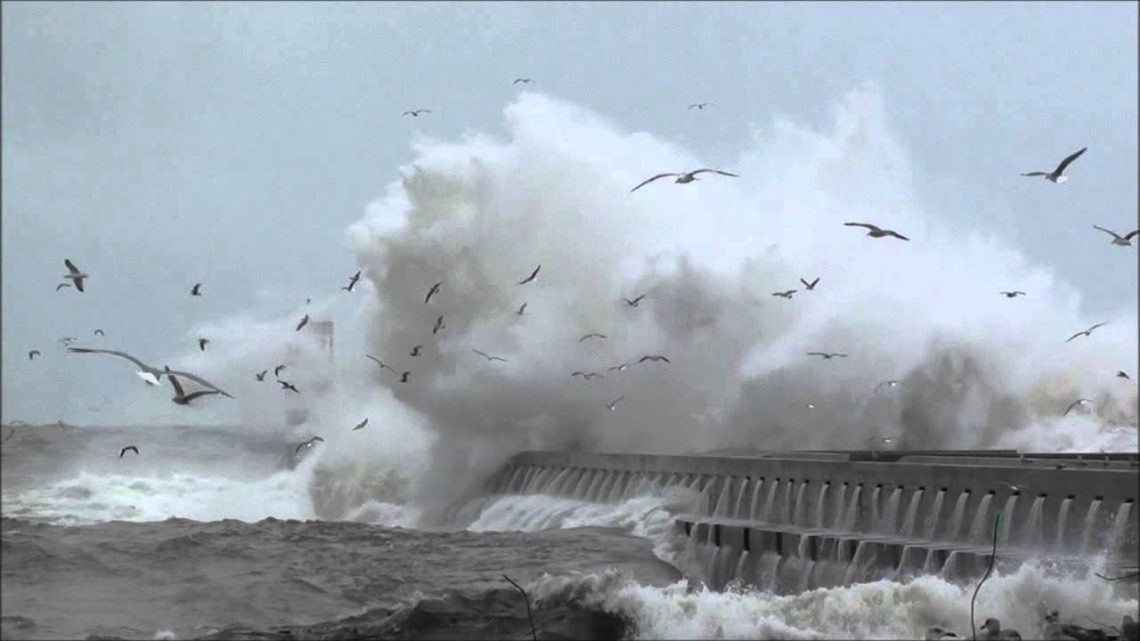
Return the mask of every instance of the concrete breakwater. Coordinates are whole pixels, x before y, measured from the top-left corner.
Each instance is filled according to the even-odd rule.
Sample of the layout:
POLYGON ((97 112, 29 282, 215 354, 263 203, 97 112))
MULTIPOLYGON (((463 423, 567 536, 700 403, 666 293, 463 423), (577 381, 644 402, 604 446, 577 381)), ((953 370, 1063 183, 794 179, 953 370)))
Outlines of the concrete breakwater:
POLYGON ((1137 567, 1140 514, 1136 507, 1140 466, 1138 454, 1037 454, 1000 450, 979 451, 839 452, 778 452, 741 456, 682 456, 530 451, 517 454, 489 481, 488 490, 496 494, 545 494, 595 502, 617 502, 659 488, 674 486, 691 489, 697 497, 690 513, 677 516, 677 527, 688 539, 682 570, 718 590, 733 580, 779 592, 935 573, 957 581, 980 575, 989 562, 996 514, 1003 514, 997 537, 998 565, 1011 565, 1036 557, 1064 566, 1087 567, 1095 556, 1106 555, 1108 567, 1130 572, 1137 567))

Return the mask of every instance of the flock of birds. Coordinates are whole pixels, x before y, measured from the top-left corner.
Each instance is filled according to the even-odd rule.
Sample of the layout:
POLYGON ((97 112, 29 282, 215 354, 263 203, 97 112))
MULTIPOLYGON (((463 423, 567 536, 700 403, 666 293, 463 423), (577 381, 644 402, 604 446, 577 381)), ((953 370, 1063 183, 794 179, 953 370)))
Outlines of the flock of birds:
MULTIPOLYGON (((172 403, 187 406, 199 399, 210 396, 234 397, 215 384, 193 373, 155 367, 123 351, 71 346, 76 337, 66 337, 60 340, 70 353, 111 355, 130 361, 138 368, 137 375, 149 385, 159 385, 164 377, 169 380, 173 391, 172 403), (187 394, 184 384, 186 380, 202 387, 187 394)), ((631 193, 664 178, 672 178, 675 184, 688 184, 699 180, 698 175, 707 174, 736 178, 739 174, 712 168, 700 168, 689 171, 657 173, 629 189, 631 193)), ((1067 156, 1051 171, 1037 171, 1020 174, 1027 177, 1040 177, 1055 184, 1067 182, 1065 170, 1086 151, 1087 146, 1067 156)), ((55 289, 73 288, 82 293, 89 275, 68 258, 63 262, 68 271, 55 289)), ((891 238, 910 242, 910 238, 897 231, 867 222, 844 222, 845 226, 867 229, 866 236, 874 239, 891 238)), ((384 371, 389 371, 400 384, 411 382, 412 371, 393 367, 372 354, 365 354, 384 371)), ((771 296, 791 300, 799 291, 814 292, 822 279, 818 276, 811 280, 800 278, 803 289, 789 289, 773 292, 771 296)), ((1131 246, 1131 241, 1140 231, 1135 230, 1123 235, 1094 224, 1095 229, 1112 236, 1112 245, 1131 246)), ((279 377, 287 366, 279 363, 273 370, 274 378, 283 392, 302 393, 296 385, 279 377)), ((848 359, 849 353, 812 351, 805 354, 825 360, 848 359)), ((423 303, 428 306, 441 292, 444 282, 439 280, 428 288, 423 303)), ((643 355, 632 364, 671 363, 670 359, 663 355, 643 355)), ((598 371, 576 370, 569 375, 587 380, 604 378, 604 374, 598 371)), ((506 358, 472 348, 473 353, 490 363, 507 362, 506 358)), ((637 308, 648 295, 643 293, 631 298, 620 299, 630 308, 637 308)), ((438 314, 431 330, 433 337, 446 329, 443 314, 438 314)), ((581 336, 577 341, 606 340, 607 335, 592 330, 581 336)), ((1091 337, 1093 331, 1106 323, 1098 323, 1069 337, 1066 343, 1082 336, 1091 337)), ((539 264, 529 275, 515 284, 521 286, 535 282, 542 268, 539 264)), ((363 273, 358 270, 341 289, 352 293, 363 273)), ((1089 399, 1082 398, 1074 401, 1064 411, 1064 416, 1077 408, 1094 403, 1089 399)), ((902 385, 900 380, 886 380, 875 385, 873 392, 902 385)), ((416 118, 433 111, 421 108, 406 111, 401 115, 416 118)), ((1027 295, 1023 290, 1010 290, 998 292, 1010 299, 1027 295)), ((625 371, 632 363, 624 362, 606 368, 606 372, 625 371)), ((203 283, 195 283, 190 289, 190 296, 201 298, 203 283)), ((408 353, 413 358, 421 356, 424 344, 415 344, 408 353)), ((316 436, 297 446, 297 451, 324 440, 316 436)), ((607 410, 614 411, 625 396, 621 396, 605 404, 607 410)), ((295 331, 301 332, 310 321, 306 313, 296 325, 295 331)), ((872 437, 875 444, 892 444, 895 439, 891 437, 872 437)), ((197 343, 200 350, 204 352, 211 340, 199 336, 197 343)), ((269 369, 253 374, 257 382, 265 382, 269 369)), ((690 103, 689 109, 704 110, 710 102, 690 103)), ((514 78, 513 85, 534 83, 531 78, 514 78)), ((525 315, 528 304, 524 301, 514 313, 519 316, 525 315)), ((27 353, 31 361, 42 354, 38 349, 27 353)), ((138 454, 137 447, 129 446, 120 451, 120 457, 131 449, 138 454)), ((369 423, 366 417, 353 431, 362 429, 369 423)), ((1117 371, 1117 378, 1130 379, 1125 371, 1117 371)), ((105 335, 102 329, 96 329, 96 335, 105 335)), ((806 403, 807 409, 814 409, 814 403, 806 403)))

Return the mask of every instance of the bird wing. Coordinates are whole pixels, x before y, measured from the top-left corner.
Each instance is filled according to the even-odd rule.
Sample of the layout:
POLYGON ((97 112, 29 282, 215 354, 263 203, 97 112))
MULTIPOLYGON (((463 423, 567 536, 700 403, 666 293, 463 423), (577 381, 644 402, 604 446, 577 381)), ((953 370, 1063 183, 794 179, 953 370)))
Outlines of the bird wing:
POLYGON ((1140 234, 1140 229, 1138 229, 1130 232, 1124 236, 1124 240, 1130 240, 1134 237, 1140 234))
POLYGON ((1061 161, 1054 172, 1054 174, 1059 175, 1063 173, 1066 167, 1083 154, 1087 150, 1087 146, 1073 153, 1061 161))
POLYGON ((673 173, 661 173, 650 178, 644 181, 631 189, 631 193, 637 190, 643 186, 658 179, 665 177, 674 176, 678 176, 681 174, 673 173))
POLYGON ((219 390, 200 390, 185 396, 184 400, 188 403, 197 398, 208 395, 213 394, 220 394, 219 390))
POLYGON ((121 351, 112 350, 77 347, 68 347, 68 352, 79 353, 100 353, 118 356, 129 360, 144 370, 150 371, 154 369, 133 356, 121 351))
POLYGON ((844 353, 834 353, 833 356, 836 356, 842 358, 847 358, 848 356, 848 354, 844 353))
POLYGON ((1066 415, 1071 412, 1072 409, 1081 404, 1081 400, 1077 400, 1070 404, 1066 409, 1063 415, 1066 415))
POLYGON ((491 357, 490 355, 486 353, 476 349, 472 349, 473 352, 485 358, 490 359, 491 357))
POLYGON ((371 355, 366 355, 366 358, 368 358, 372 360, 378 364, 381 368, 386 369, 391 369, 381 361, 375 357, 371 355))
POLYGON ((1101 231, 1111 235, 1112 236, 1117 239, 1121 238, 1119 235, 1112 231, 1102 227, 1093 224, 1093 228, 1101 231))
POLYGON ((1037 171, 1033 171, 1035 172, 1023 173, 1022 172, 1021 176, 1028 177, 1033 177, 1046 176, 1048 173, 1037 171))
POLYGON ((735 177, 739 177, 737 174, 709 168, 703 168, 689 172, 690 177, 700 173, 709 173, 707 172, 715 173, 726 176, 735 177))
POLYGON ((305 315, 299 323, 296 328, 296 332, 303 328, 303 326, 307 323, 309 319, 308 315, 305 315))
POLYGON ((233 396, 229 394, 216 385, 203 378, 189 372, 166 369, 165 372, 167 375, 176 374, 217 391, 226 397, 233 398, 233 396))
POLYGON ((525 284, 530 282, 534 280, 541 269, 541 265, 539 265, 528 277, 517 283, 519 285, 525 284))
POLYGON ((59 284, 58 284, 55 291, 57 291, 62 288, 72 286, 68 283, 61 283, 59 284))
POLYGON ((442 283, 442 280, 441 282, 434 284, 430 289, 424 300, 425 304, 429 301, 432 296, 438 291, 442 283))
POLYGON ((488 359, 492 361, 497 360, 503 362, 507 362, 507 359, 506 359, 502 357, 493 356, 488 359))
POLYGON ((176 397, 185 398, 184 390, 181 384, 176 377, 168 374, 168 377, 175 391, 176 397))
POLYGON ((83 273, 72 263, 70 259, 65 259, 65 265, 69 271, 70 275, 77 276, 83 273))
POLYGON ((813 355, 822 356, 826 358, 827 354, 819 352, 810 352, 805 354, 810 356, 813 355))
POLYGON ((806 283, 804 284, 810 288, 814 287, 820 281, 820 277, 816 277, 810 284, 806 283))
POLYGON ((274 368, 274 372, 275 376, 277 376, 281 370, 286 369, 286 365, 280 365, 274 368))
POLYGON ((1070 342, 1076 338, 1080 336, 1086 334, 1084 333, 1086 332, 1082 331, 1074 334, 1065 341, 1066 343, 1070 342))
POLYGON ((901 239, 905 241, 909 241, 909 238, 892 230, 888 230, 886 233, 897 238, 901 239))
POLYGON ((1091 333, 1095 329, 1105 325, 1106 323, 1102 322, 1096 324, 1089 328, 1088 329, 1087 331, 1091 333))
POLYGON ((847 222, 843 225, 850 226, 863 227, 873 231, 882 231, 881 228, 875 225, 867 223, 847 222))

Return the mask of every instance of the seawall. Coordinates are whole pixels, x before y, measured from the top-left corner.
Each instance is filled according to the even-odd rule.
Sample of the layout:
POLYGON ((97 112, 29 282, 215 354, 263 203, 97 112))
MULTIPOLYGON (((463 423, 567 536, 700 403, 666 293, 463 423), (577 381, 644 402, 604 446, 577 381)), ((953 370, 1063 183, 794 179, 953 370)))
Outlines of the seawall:
POLYGON ((1135 570, 1138 560, 1140 461, 1137 454, 1037 454, 1000 450, 977 451, 843 452, 777 452, 740 456, 688 456, 526 451, 515 456, 488 482, 491 493, 542 493, 595 502, 615 502, 658 488, 675 486, 691 489, 696 498, 690 513, 677 516, 677 530, 687 537, 686 572, 719 589, 733 579, 779 592, 928 573, 964 580, 982 573, 990 560, 996 514, 1003 513, 997 537, 998 564, 1015 564, 1036 556, 1062 566, 1087 567, 1097 555, 1106 555, 1109 568, 1135 570))

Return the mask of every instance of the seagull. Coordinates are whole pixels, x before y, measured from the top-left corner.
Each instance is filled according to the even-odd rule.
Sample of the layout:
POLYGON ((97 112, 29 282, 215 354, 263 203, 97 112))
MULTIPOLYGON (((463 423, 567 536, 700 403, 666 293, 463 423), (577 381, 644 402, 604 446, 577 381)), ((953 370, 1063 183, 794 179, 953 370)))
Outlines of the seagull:
POLYGON ((217 389, 209 390, 204 390, 196 391, 190 394, 186 394, 181 384, 175 376, 167 375, 175 391, 175 395, 171 400, 176 404, 189 406, 190 402, 200 397, 212 394, 218 394, 220 393, 217 389))
POLYGON ((75 266, 70 259, 65 259, 65 265, 70 272, 62 278, 64 278, 72 280, 76 289, 81 292, 84 292, 84 279, 88 278, 88 275, 84 273, 75 266))
POLYGON ((740 177, 736 174, 708 168, 703 168, 684 173, 662 173, 654 176, 644 181, 633 188, 631 192, 635 191, 641 187, 660 178, 676 176, 675 183, 681 184, 685 184, 693 182, 697 180, 696 175, 702 173, 709 172, 732 177, 740 177))
POLYGON ((418 345, 414 346, 410 353, 410 356, 414 357, 418 357, 421 353, 422 345, 418 345))
POLYGON ((86 353, 107 354, 127 359, 138 366, 140 371, 136 374, 150 385, 155 385, 159 383, 163 375, 173 374, 177 375, 218 391, 229 398, 234 398, 220 388, 208 381, 191 373, 183 371, 171 370, 166 366, 162 371, 144 363, 140 360, 122 351, 79 347, 69 347, 68 351, 74 353, 86 353))
POLYGON ((687 109, 691 110, 695 108, 699 110, 702 110, 710 103, 706 102, 701 103, 694 103, 689 105, 687 109))
POLYGON ((366 354, 365 356, 370 359, 377 363, 382 369, 389 369, 395 373, 397 371, 385 364, 377 358, 371 355, 366 354))
POLYGON ((298 389, 292 384, 286 381, 278 379, 277 382, 281 385, 283 390, 290 390, 296 393, 300 393, 298 389))
POLYGON ((429 109, 418 109, 416 110, 411 110, 403 112, 402 116, 405 115, 410 115, 413 117, 418 117, 422 113, 434 113, 429 109))
POLYGON ((433 295, 437 293, 442 285, 442 280, 432 285, 424 300, 424 303, 427 304, 433 295))
POLYGON ((872 224, 866 223, 848 222, 843 225, 848 226, 864 227, 870 230, 866 235, 875 238, 879 238, 889 236, 895 237, 908 242, 910 239, 892 230, 886 230, 872 224))
POLYGON ((200 289, 203 283, 196 283, 192 288, 191 292, 190 292, 192 296, 201 296, 200 289))
POLYGON ((496 360, 504 362, 507 362, 507 359, 501 357, 493 356, 481 351, 476 349, 472 349, 472 353, 473 352, 485 358, 490 362, 492 362, 496 360))
POLYGON ((524 302, 515 312, 516 315, 523 316, 525 312, 526 306, 527 308, 527 303, 524 302))
POLYGON ((924 641, 941 641, 948 638, 957 638, 957 634, 953 632, 947 631, 940 627, 934 626, 927 630, 924 636, 924 641))
POLYGON ((1122 246, 1131 246, 1131 239, 1139 234, 1140 234, 1140 229, 1134 230, 1123 236, 1121 236, 1112 231, 1096 225, 1092 225, 1096 229, 1102 231, 1113 236, 1112 244, 1122 246))
POLYGON ((437 332, 441 330, 446 328, 443 323, 443 317, 441 314, 436 320, 432 330, 433 335, 439 333, 437 332))
POLYGON ((874 389, 875 392, 878 392, 884 386, 893 388, 901 384, 901 381, 895 380, 892 379, 878 383, 874 389))
POLYGON ((410 371, 406 371, 401 374, 401 377, 399 382, 404 383, 410 382, 409 381, 410 371))
POLYGON ((792 299, 797 290, 793 289, 780 292, 774 292, 770 295, 777 297, 782 297, 788 299, 792 299))
POLYGON ((74 337, 61 337, 58 342, 64 346, 68 346, 78 338, 74 337))
POLYGON ((813 403, 809 402, 805 404, 805 408, 811 410, 811 409, 815 409, 815 405, 813 403))
POLYGON ((98 328, 94 330, 94 334, 97 335, 101 336, 105 336, 105 334, 104 330, 98 328))
POLYGON ((303 327, 307 325, 309 321, 309 315, 305 314, 294 330, 299 332, 303 327))
POLYGON ((999 619, 993 618, 987 618, 982 629, 983 635, 976 638, 985 641, 1000 641, 998 640, 1019 641, 1023 638, 1016 630, 1011 629, 1001 630, 999 619))
POLYGON ((588 339, 593 338, 606 339, 607 337, 606 335, 596 332, 592 332, 587 334, 586 334, 579 339, 578 342, 582 342, 588 339))
POLYGON ((1023 291, 1017 290, 1019 291, 1003 291, 999 293, 1009 298, 1014 298, 1020 295, 1024 296, 1027 294, 1023 291))
POLYGON ((529 78, 517 78, 513 80, 513 85, 521 83, 524 84, 529 84, 533 82, 533 80, 529 78))
POLYGON ((1081 398, 1075 401, 1068 406, 1063 414, 1065 416, 1078 406, 1082 406, 1095 402, 1090 399, 1081 398))
POLYGON ((282 364, 274 368, 274 372, 275 378, 279 376, 280 371, 284 370, 286 369, 286 365, 282 364))
POLYGON ((596 377, 599 378, 604 378, 604 376, 600 374, 595 372, 590 372, 576 371, 571 374, 571 377, 578 376, 582 376, 585 380, 589 380, 596 377))
POLYGON ((41 352, 38 350, 32 350, 28 352, 28 356, 29 360, 34 360, 35 355, 36 356, 41 355, 41 352))
POLYGON ((1018 485, 1004 481, 997 481, 997 483, 1006 487, 1010 488, 1013 493, 1019 493, 1023 490, 1028 489, 1028 486, 1022 485, 1018 485))
POLYGON ((813 291, 815 287, 821 279, 818 277, 809 283, 809 282, 802 278, 800 278, 800 282, 804 285, 807 291, 813 291))
POLYGON ((300 452, 302 448, 310 447, 317 442, 324 442, 323 438, 319 436, 315 436, 308 440, 298 445, 295 451, 295 455, 300 452))
POLYGON ((1094 325, 1086 330, 1078 332, 1068 338, 1065 342, 1069 342, 1082 335, 1086 336, 1091 337, 1092 331, 1106 324, 1107 323, 1102 322, 1094 325))
POLYGON ((139 455, 139 451, 137 447, 133 445, 129 445, 121 449, 120 454, 120 458, 123 458, 126 452, 130 451, 134 451, 135 455, 139 455))
POLYGON ((825 360, 829 360, 835 357, 843 358, 847 358, 849 354, 841 353, 834 353, 814 352, 810 352, 806 355, 813 356, 821 356, 825 360))
POLYGON ((340 288, 351 293, 361 275, 361 271, 358 270, 355 274, 351 277, 348 285, 340 288))
POLYGON ((626 363, 622 363, 617 365, 609 367, 606 371, 624 371, 630 366, 626 363))
POLYGON ((356 431, 362 429, 368 424, 369 420, 370 419, 366 418, 365 419, 354 427, 352 431, 356 431))
POLYGON ((206 345, 210 342, 209 339, 203 338, 199 338, 197 342, 200 348, 200 351, 205 351, 206 347, 206 345))
POLYGON ((607 404, 607 409, 611 411, 615 410, 617 404, 626 397, 622 396, 607 404))
POLYGON ((641 357, 637 363, 654 362, 662 361, 666 363, 670 363, 671 362, 667 357, 658 355, 648 355, 641 357))
POLYGON ((517 283, 517 285, 521 285, 529 283, 535 280, 541 268, 541 265, 538 265, 532 273, 528 277, 517 283))
POLYGON ((69 283, 59 283, 54 291, 58 291, 63 288, 69 288, 73 286, 69 283))
POLYGON ((262 372, 255 374, 255 377, 257 381, 264 381, 266 374, 267 376, 268 370, 263 370, 262 372))
POLYGON ((1070 155, 1060 162, 1056 169, 1049 173, 1038 171, 1020 174, 1026 177, 1041 177, 1056 184, 1060 184, 1066 182, 1067 178, 1063 173, 1067 166, 1071 163, 1086 151, 1088 147, 1084 147, 1070 155))
POLYGON ((632 307, 638 307, 640 301, 646 297, 646 294, 642 294, 631 300, 623 297, 622 300, 628 305, 632 307))
POLYGON ((1118 371, 1115 376, 1126 380, 1130 380, 1129 376, 1126 372, 1122 371, 1118 371))

